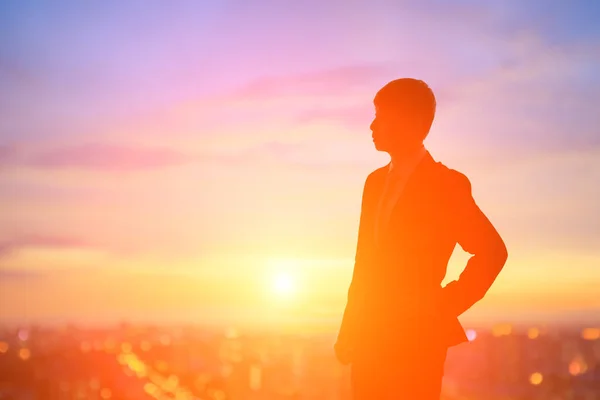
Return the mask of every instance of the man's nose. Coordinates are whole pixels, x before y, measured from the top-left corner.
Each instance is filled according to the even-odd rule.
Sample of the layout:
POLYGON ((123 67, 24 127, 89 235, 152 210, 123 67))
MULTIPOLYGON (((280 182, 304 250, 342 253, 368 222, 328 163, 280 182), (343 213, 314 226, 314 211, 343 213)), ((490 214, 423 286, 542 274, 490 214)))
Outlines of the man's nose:
POLYGON ((373 131, 375 127, 376 120, 374 119, 370 125, 370 130, 373 131))

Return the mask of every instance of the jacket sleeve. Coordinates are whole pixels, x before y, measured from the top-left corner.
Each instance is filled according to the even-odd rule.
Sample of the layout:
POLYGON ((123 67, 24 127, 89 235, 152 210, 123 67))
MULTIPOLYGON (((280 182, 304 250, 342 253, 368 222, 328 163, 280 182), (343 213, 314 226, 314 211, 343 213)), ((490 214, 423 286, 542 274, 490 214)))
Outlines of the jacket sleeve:
POLYGON ((459 316, 484 297, 504 265, 508 256, 506 247, 502 239, 494 227, 477 205, 472 196, 470 183, 467 177, 456 171, 451 171, 451 183, 449 193, 451 204, 452 223, 458 244, 468 253, 472 255, 458 280, 448 283, 442 291, 442 304, 446 311, 454 316, 459 316))
POLYGON ((365 257, 367 243, 366 238, 367 234, 365 224, 365 210, 366 206, 365 195, 368 183, 368 177, 363 190, 357 245, 353 273, 347 296, 347 303, 344 311, 341 325, 335 346, 336 352, 343 352, 350 351, 355 347, 357 336, 357 332, 360 322, 360 312, 364 299, 365 273, 367 267, 365 257))

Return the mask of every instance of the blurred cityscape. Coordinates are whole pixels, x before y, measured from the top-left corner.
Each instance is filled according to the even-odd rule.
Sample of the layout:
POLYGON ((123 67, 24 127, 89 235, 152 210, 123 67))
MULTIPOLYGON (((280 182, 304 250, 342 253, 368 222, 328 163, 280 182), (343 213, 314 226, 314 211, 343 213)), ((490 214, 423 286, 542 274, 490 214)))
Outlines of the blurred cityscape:
MULTIPOLYGON (((338 364, 331 353, 335 334, 302 335, 244 332, 232 328, 222 329, 194 327, 163 327, 122 324, 113 328, 94 329, 71 326, 56 328, 29 326, 0 328, 0 400, 73 400, 77 399, 110 400, 174 399, 179 400, 204 399, 216 400, 239 399, 314 399, 351 400, 349 368, 338 364)), ((442 400, 545 399, 600 400, 600 328, 520 328, 504 324, 488 329, 467 330, 471 342, 452 348, 448 354, 442 400)))

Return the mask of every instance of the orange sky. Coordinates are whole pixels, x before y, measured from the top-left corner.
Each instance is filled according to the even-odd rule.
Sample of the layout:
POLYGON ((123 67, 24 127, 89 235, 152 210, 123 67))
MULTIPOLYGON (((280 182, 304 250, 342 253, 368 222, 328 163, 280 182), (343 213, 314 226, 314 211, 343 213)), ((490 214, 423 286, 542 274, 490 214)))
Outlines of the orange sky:
MULTIPOLYGON (((402 7, 388 2, 339 9, 313 1, 304 9, 267 3, 252 9, 236 1, 202 5, 101 8, 78 5, 67 10, 8 6, 0 14, 0 23, 10 35, 0 35, 0 87, 7 87, 0 101, 0 319, 72 318, 103 321, 123 318, 204 320, 238 319, 257 314, 266 321, 284 315, 338 319, 343 309, 355 250, 362 185, 367 174, 389 160, 374 150, 368 128, 373 115, 372 96, 388 80, 409 75, 428 81, 438 97, 438 114, 426 146, 436 159, 470 176, 476 200, 504 237, 510 252, 509 261, 487 298, 463 316, 468 321, 551 319, 567 313, 588 317, 600 314, 600 220, 600 154, 597 113, 600 83, 594 73, 600 66, 600 39, 596 31, 572 33, 573 22, 561 9, 549 10, 556 24, 525 22, 540 10, 509 2, 504 14, 492 3, 476 6, 467 2, 451 9, 408 3, 402 7), (276 290, 282 273, 289 282, 289 293, 276 290)), ((448 279, 456 278, 467 258, 458 251, 450 265, 448 279)))

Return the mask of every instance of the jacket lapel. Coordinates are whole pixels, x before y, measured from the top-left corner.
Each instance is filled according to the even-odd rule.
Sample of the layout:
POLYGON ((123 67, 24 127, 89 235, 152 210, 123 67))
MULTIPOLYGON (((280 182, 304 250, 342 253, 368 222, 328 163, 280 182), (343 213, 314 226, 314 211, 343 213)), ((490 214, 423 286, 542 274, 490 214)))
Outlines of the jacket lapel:
POLYGON ((401 193, 392 209, 389 221, 392 221, 395 214, 402 210, 407 209, 408 205, 412 204, 421 191, 421 188, 423 184, 427 179, 428 172, 431 170, 431 166, 436 163, 428 151, 426 153, 413 172, 409 177, 401 193))
POLYGON ((419 217, 421 198, 428 180, 430 173, 435 165, 435 162, 428 151, 424 156, 408 179, 391 212, 385 226, 382 230, 382 235, 377 242, 386 241, 385 237, 389 237, 390 231, 401 232, 405 234, 410 234, 410 232, 404 230, 398 231, 398 228, 409 226, 411 221, 416 221, 419 217))
POLYGON ((381 168, 380 168, 372 178, 372 181, 369 189, 368 208, 369 208, 371 217, 375 219, 376 213, 377 214, 379 202, 383 193, 386 178, 389 168, 389 164, 381 168))
POLYGON ((366 239, 369 243, 373 243, 375 240, 375 223, 378 209, 379 201, 383 192, 385 181, 389 168, 389 164, 376 170, 369 180, 365 195, 365 210, 364 208, 365 216, 365 226, 360 229, 364 229, 367 239, 366 239))

